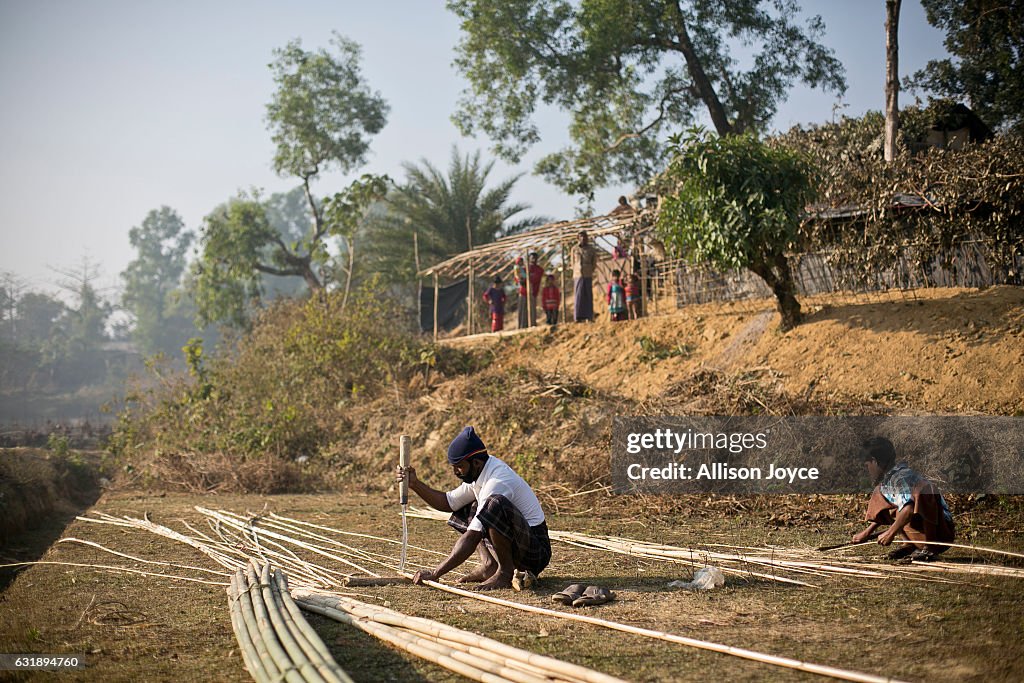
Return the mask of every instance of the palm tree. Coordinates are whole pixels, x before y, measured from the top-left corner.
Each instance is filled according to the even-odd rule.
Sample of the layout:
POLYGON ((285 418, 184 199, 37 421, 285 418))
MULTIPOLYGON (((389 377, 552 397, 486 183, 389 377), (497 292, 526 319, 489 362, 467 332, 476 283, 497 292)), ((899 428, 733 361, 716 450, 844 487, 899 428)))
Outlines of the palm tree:
POLYGON ((413 282, 417 270, 474 247, 491 242, 500 237, 538 226, 548 220, 542 217, 517 217, 530 207, 524 203, 510 203, 511 192, 522 174, 515 175, 488 189, 486 182, 495 162, 482 162, 479 151, 463 156, 454 145, 446 174, 423 158, 419 164, 405 163, 406 181, 389 194, 386 208, 367 223, 367 267, 392 281, 413 282))

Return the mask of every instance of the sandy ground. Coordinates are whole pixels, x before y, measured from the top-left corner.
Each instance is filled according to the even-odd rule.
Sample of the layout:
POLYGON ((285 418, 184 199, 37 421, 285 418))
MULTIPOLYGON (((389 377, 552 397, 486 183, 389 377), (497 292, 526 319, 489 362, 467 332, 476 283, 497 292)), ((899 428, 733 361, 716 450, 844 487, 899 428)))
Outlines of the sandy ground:
MULTIPOLYGON (((571 324, 497 340, 489 336, 455 342, 461 345, 495 346, 501 363, 575 375, 599 389, 638 399, 662 396, 673 383, 702 367, 732 372, 763 368, 777 376, 788 394, 810 398, 881 402, 913 412, 1005 414, 1024 414, 1024 288, 1004 286, 983 290, 944 289, 922 290, 911 295, 837 296, 803 301, 806 321, 786 334, 777 331, 778 315, 762 302, 699 305, 637 321, 612 323, 605 318, 593 324, 571 324), (654 362, 644 362, 644 340, 669 356, 654 362)), ((669 302, 661 302, 661 313, 667 310, 669 302)))

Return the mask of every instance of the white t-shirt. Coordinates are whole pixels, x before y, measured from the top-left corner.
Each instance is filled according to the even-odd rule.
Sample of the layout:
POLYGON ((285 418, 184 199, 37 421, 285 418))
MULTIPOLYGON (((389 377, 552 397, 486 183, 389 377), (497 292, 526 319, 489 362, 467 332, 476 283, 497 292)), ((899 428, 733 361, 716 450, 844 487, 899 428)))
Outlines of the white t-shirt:
MULTIPOLYGON (((541 524, 545 519, 543 511, 535 494, 526 482, 504 462, 490 454, 479 477, 472 484, 463 482, 459 487, 446 493, 448 503, 452 510, 457 510, 477 500, 478 510, 491 495, 498 494, 505 496, 520 512, 531 527, 541 524)), ((475 516, 467 529, 474 531, 483 531, 482 525, 475 516)))

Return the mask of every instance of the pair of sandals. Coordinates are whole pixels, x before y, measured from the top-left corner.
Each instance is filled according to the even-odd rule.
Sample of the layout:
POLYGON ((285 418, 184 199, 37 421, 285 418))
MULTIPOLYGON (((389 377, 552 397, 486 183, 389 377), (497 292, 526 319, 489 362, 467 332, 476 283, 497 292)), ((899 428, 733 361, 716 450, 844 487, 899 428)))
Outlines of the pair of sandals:
POLYGON ((584 584, 572 584, 561 591, 552 595, 552 601, 568 606, 580 607, 604 604, 615 599, 615 594, 606 588, 594 585, 584 586, 584 584))

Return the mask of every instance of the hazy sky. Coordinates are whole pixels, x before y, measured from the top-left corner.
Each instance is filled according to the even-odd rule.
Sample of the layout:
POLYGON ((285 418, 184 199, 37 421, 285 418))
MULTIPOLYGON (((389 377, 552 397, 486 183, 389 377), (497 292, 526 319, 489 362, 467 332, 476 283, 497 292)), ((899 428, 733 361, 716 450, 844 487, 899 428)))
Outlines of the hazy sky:
MULTIPOLYGON (((362 44, 364 75, 392 106, 387 127, 373 139, 369 163, 357 172, 385 173, 402 180, 401 162, 425 159, 445 169, 453 143, 464 152, 488 147, 487 139, 462 139, 449 119, 464 84, 451 65, 459 25, 440 0, 316 1, 265 2, 257 0, 212 2, 136 0, 0 0, 0 271, 14 271, 35 288, 50 290, 57 276, 47 267, 68 268, 87 258, 99 263, 112 297, 120 273, 134 256, 127 234, 151 210, 165 204, 179 211, 189 228, 197 231, 205 214, 243 188, 262 187, 267 194, 295 187, 296 180, 277 177, 271 169, 273 146, 263 120, 274 87, 268 67, 273 49, 298 36, 307 50, 327 46, 332 29, 362 44)), ((807 14, 822 14, 828 30, 823 42, 834 49, 848 71, 844 113, 855 116, 884 104, 884 0, 805 0, 807 14)), ((918 1, 902 5, 900 71, 904 76, 944 53, 941 34, 927 24, 918 1)), ((782 131, 797 123, 822 122, 833 118, 834 95, 797 88, 781 107, 773 125, 782 131)), ((576 202, 529 174, 520 181, 513 199, 530 203, 534 213, 558 219, 573 218, 576 202)), ((549 113, 542 121, 543 140, 519 168, 496 163, 493 180, 531 169, 535 158, 565 145, 564 118, 549 113)), ((314 190, 323 195, 341 189, 349 180, 337 174, 324 176, 314 190)), ((597 209, 611 209, 617 196, 633 189, 622 186, 598 194, 597 209)))

